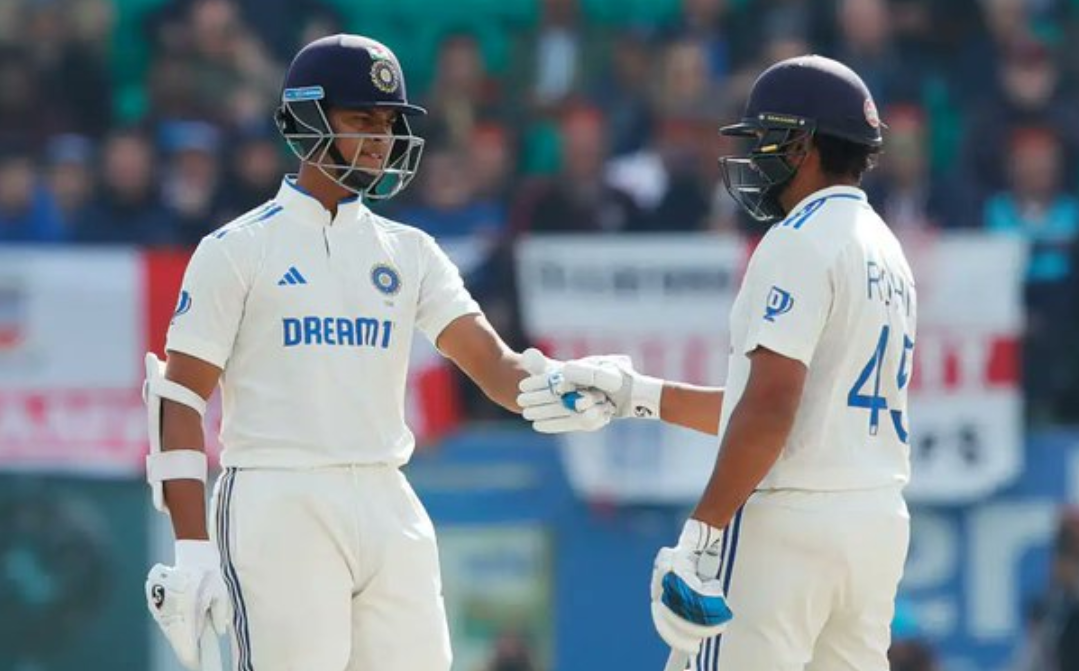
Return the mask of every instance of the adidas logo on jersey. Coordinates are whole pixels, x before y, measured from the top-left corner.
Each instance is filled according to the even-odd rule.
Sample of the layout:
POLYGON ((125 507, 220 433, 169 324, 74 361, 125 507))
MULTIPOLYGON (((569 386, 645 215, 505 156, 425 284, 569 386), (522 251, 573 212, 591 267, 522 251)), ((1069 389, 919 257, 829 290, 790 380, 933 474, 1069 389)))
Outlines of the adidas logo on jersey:
POLYGON ((307 284, 307 281, 295 266, 290 266, 288 270, 277 283, 278 286, 291 285, 298 285, 307 284))

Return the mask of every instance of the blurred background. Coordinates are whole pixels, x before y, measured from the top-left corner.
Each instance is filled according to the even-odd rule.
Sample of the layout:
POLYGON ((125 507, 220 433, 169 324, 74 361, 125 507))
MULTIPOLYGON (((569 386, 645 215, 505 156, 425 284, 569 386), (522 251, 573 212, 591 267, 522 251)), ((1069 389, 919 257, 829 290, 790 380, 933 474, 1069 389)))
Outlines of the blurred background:
MULTIPOLYGON (((0 0, 0 671, 174 670, 177 665, 145 611, 142 586, 147 567, 171 559, 170 530, 150 506, 142 471, 146 427, 139 395, 143 351, 160 349, 186 260, 199 238, 274 195, 282 173, 296 168, 270 122, 284 67, 301 44, 336 31, 360 32, 388 43, 402 61, 411 97, 431 110, 417 130, 428 142, 417 182, 377 211, 432 232, 456 260, 493 323, 515 348, 538 343, 558 357, 625 351, 648 373, 719 385, 726 375, 727 313, 759 228, 744 220, 717 180, 716 157, 728 151, 716 128, 735 119, 756 73, 777 59, 814 51, 844 60, 866 78, 888 127, 884 157, 864 187, 904 242, 918 278, 921 315, 912 395, 913 541, 894 626, 893 669, 900 671, 1074 671, 1079 668, 1079 168, 1079 1, 1064 0, 0 0)), ((649 624, 647 587, 654 550, 672 541, 712 467, 715 441, 650 423, 621 422, 602 435, 552 441, 487 402, 423 342, 415 343, 408 416, 421 444, 408 472, 438 525, 457 664, 461 671, 568 671, 661 668, 667 652, 649 624)))

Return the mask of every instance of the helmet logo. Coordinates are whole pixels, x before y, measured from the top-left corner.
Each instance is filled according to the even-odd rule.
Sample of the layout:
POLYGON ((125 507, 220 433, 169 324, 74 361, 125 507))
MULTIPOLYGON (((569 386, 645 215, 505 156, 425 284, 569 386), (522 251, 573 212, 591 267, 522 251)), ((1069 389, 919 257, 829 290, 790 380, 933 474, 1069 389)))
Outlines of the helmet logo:
POLYGON ((780 125, 790 127, 803 127, 807 124, 804 118, 767 112, 758 114, 758 119, 765 123, 780 125))
POLYGON ((863 110, 866 121, 871 127, 875 129, 879 128, 881 124, 877 108, 872 98, 867 97, 864 103, 863 110))
POLYGON ((371 78, 372 82, 376 88, 384 93, 392 93, 396 92, 399 86, 399 77, 392 63, 388 60, 376 59, 372 61, 371 72, 371 78))

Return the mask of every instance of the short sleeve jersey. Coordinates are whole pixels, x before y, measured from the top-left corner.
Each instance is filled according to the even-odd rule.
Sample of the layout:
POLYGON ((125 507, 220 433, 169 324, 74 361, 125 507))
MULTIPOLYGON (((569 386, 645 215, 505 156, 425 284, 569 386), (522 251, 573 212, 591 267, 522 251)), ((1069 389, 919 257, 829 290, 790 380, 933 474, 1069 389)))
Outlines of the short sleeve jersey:
POLYGON ((481 311, 466 289, 457 269, 427 233, 376 216, 356 198, 341 202, 334 217, 287 177, 275 198, 202 239, 188 265, 177 308, 168 332, 166 349, 200 358, 222 369, 222 464, 231 467, 311 467, 347 464, 405 464, 411 455, 415 440, 405 422, 404 400, 413 330, 418 329, 434 344, 442 330, 457 317, 481 311))
POLYGON ((913 276, 898 240, 867 202, 862 190, 843 186, 826 188, 809 196, 791 210, 792 214, 769 230, 752 255, 731 315, 732 344, 727 391, 720 426, 721 437, 745 388, 750 370, 750 353, 762 347, 805 364, 808 370, 803 394, 791 433, 780 457, 759 487, 765 489, 839 490, 902 486, 909 480, 909 431, 907 397, 915 338, 917 304, 913 276))

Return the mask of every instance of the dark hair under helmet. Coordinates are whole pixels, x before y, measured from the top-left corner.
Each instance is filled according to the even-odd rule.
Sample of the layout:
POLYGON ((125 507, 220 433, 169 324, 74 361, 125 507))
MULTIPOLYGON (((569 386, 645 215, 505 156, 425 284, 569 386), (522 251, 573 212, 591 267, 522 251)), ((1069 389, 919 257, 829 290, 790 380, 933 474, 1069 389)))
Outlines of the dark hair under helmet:
POLYGON ((823 56, 809 55, 780 61, 763 72, 754 83, 741 122, 720 129, 723 135, 754 137, 756 141, 747 155, 721 157, 721 170, 727 190, 746 212, 759 221, 768 222, 782 218, 785 214, 778 198, 784 186, 796 173, 806 152, 797 150, 800 141, 818 133, 872 148, 882 145, 881 124, 872 96, 862 79, 846 65, 823 56))
POLYGON ((371 199, 388 199, 406 187, 416 173, 425 141, 412 134, 406 116, 426 114, 426 110, 408 102, 404 78, 397 58, 388 47, 372 39, 357 35, 340 34, 319 39, 305 46, 294 58, 285 77, 281 105, 274 115, 278 128, 292 150, 301 160, 313 164, 341 186, 371 199), (367 109, 390 108, 400 112, 390 134, 335 133, 329 122, 329 109, 367 109), (365 142, 371 139, 385 141, 389 148, 384 153, 381 167, 374 170, 357 165, 365 142), (353 157, 343 157, 334 142, 340 136, 360 139, 353 157))

